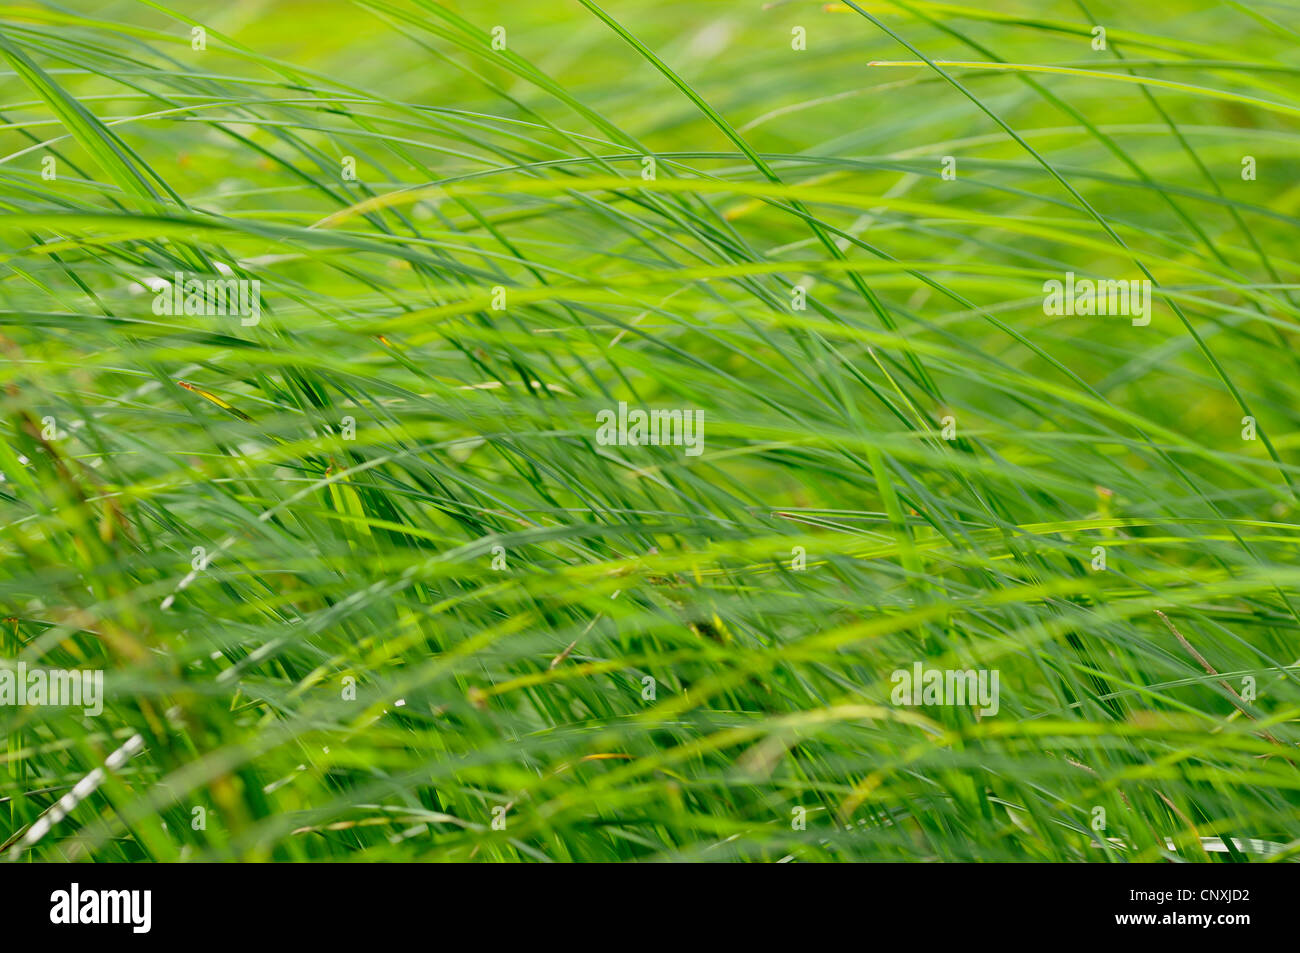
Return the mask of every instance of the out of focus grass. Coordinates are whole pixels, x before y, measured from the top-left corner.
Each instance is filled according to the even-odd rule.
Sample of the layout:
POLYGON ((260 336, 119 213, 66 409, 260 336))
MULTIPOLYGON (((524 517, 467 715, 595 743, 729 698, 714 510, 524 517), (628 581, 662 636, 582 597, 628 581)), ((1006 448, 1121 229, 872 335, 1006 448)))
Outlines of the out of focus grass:
POLYGON ((824 3, 357 0, 186 4, 77 0, 0 9, 0 607, 5 664, 106 670, 108 704, 98 719, 68 709, 0 707, 0 843, 14 860, 1279 860, 1300 851, 1297 506, 1300 11, 1291 3, 1162 2, 824 3), (262 282, 263 319, 154 315, 150 279, 221 272, 262 282), (705 452, 596 444, 595 414, 619 402, 705 411, 705 452), (1065 273, 1155 281, 1153 321, 1045 315, 1042 284, 1065 273), (892 706, 890 673, 914 664, 1000 672, 1001 711, 892 706), (69 792, 138 735, 90 794, 69 792))

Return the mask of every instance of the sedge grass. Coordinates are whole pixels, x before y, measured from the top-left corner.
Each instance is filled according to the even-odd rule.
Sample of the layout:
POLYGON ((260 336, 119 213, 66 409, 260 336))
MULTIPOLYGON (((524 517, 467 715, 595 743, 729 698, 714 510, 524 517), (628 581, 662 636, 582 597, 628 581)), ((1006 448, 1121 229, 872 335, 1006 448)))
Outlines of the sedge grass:
POLYGON ((440 3, 429 0, 166 4, 116 0, 8 6, 0 15, 0 256, 0 603, 5 659, 106 672, 105 712, 0 705, 0 841, 7 861, 345 860, 1286 861, 1300 853, 1300 657, 1297 396, 1300 15, 1287 4, 1065 2, 935 3, 440 3), (1044 314, 1042 284, 1067 272, 1153 282, 1152 323, 1044 314), (706 452, 597 444, 595 414, 618 403, 703 410, 706 452), (892 705, 890 673, 914 665, 999 671, 1000 712, 892 705), (150 282, 176 274, 260 281, 262 319, 155 313, 150 282))

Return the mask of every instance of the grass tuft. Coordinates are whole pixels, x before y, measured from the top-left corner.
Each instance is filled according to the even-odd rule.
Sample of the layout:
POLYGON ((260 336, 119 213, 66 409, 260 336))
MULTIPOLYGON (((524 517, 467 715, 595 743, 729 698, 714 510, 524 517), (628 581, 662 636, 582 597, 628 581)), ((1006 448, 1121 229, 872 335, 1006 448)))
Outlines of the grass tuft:
POLYGON ((1296 10, 1283 3, 1165 2, 1157 19, 1123 2, 939 2, 522 4, 421 0, 189 5, 112 1, 7 7, 0 22, 0 856, 9 861, 623 861, 1289 861, 1300 855, 1300 568, 1298 564, 1300 111, 1296 10), (1048 313, 1047 287, 1067 277, 1151 282, 1151 318, 1048 313), (700 413, 703 450, 602 443, 598 420, 621 406, 700 413), (19 667, 103 672, 103 711, 5 701, 3 678, 19 667), (899 703, 898 677, 916 667, 997 674, 997 707, 899 703))

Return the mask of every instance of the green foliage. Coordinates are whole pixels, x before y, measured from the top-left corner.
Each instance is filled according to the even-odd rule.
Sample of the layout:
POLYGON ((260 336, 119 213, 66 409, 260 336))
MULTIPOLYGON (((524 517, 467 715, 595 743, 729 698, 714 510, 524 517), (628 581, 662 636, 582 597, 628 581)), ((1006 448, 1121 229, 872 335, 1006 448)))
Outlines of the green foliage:
POLYGON ((105 711, 0 704, 0 842, 7 860, 618 860, 1279 861, 1300 852, 1297 501, 1300 18, 1288 3, 955 2, 438 2, 426 0, 163 4, 113 1, 7 6, 0 15, 0 642, 7 665, 105 671, 105 711), (618 406, 703 411, 705 451, 598 443, 595 415, 618 406), (1045 313, 1044 283, 1067 275, 1152 282, 1152 320, 1045 313), (999 673, 1000 710, 893 704, 891 674, 914 665, 999 673), (174 277, 257 282, 257 315, 168 313, 153 289, 174 277))

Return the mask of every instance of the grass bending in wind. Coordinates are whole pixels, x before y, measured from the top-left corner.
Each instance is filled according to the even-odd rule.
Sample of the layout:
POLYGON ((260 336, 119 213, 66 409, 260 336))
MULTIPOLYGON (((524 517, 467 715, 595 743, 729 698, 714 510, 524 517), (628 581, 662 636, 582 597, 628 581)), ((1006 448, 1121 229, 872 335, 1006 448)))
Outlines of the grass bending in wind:
POLYGON ((6 860, 526 860, 1289 861, 1300 855, 1300 527, 1296 523, 1300 175, 1295 12, 1282 4, 1167 3, 1155 22, 1116 2, 1001 3, 997 12, 951 3, 438 3, 428 0, 188 5, 112 0, 105 6, 21 5, 0 10, 0 660, 105 672, 105 711, 0 704, 0 855, 6 860), (1152 280, 1153 320, 1045 315, 1042 283, 1066 276, 1152 280), (595 415, 618 406, 704 411, 704 451, 598 444, 595 415), (891 673, 925 667, 997 670, 1000 710, 893 704, 891 673), (175 275, 260 282, 259 317, 156 314, 153 289, 175 275))

